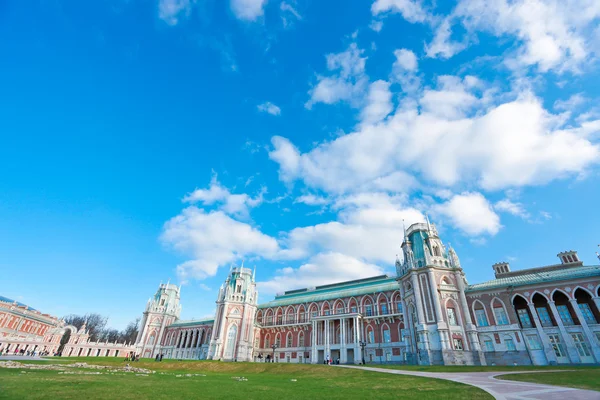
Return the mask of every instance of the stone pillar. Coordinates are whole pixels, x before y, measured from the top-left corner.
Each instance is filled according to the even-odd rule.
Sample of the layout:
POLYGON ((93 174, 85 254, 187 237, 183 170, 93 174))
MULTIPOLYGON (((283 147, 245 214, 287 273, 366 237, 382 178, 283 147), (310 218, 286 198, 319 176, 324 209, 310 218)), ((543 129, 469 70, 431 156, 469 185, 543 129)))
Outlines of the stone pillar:
POLYGON ((328 320, 324 320, 324 356, 325 358, 329 357, 331 360, 330 347, 330 321, 328 320))
POLYGON ((554 301, 548 301, 551 311, 554 317, 554 319, 557 323, 563 340, 564 346, 571 363, 581 363, 581 360, 577 351, 574 343, 571 336, 566 330, 562 321, 559 314, 554 301))
MULTIPOLYGON (((528 306, 533 317, 537 330, 539 336, 542 343, 543 349, 548 362, 549 363, 553 362, 557 362, 556 355, 550 344, 549 340, 542 326, 538 316, 534 304, 528 302, 528 306)), ((526 346, 529 347, 529 345, 525 336, 526 335, 522 335, 526 346)))
POLYGON ((340 351, 341 352, 340 357, 340 363, 344 363, 343 364, 347 363, 346 337, 346 321, 343 317, 340 320, 340 334, 341 338, 340 351))
POLYGON ((311 320, 311 338, 310 342, 311 346, 311 363, 315 364, 316 363, 318 362, 318 355, 316 339, 317 337, 317 322, 313 320, 312 322, 311 320))
MULTIPOLYGON (((600 311, 600 297, 598 296, 593 296, 592 298, 595 304, 598 311, 600 311)), ((600 321, 599 322, 600 324, 600 321)))
POLYGON ((424 312, 421 299, 420 292, 420 288, 416 272, 412 271, 411 274, 411 283, 413 287, 413 293, 415 300, 418 322, 420 325, 424 324, 424 317, 423 312, 424 312))
POLYGON ((437 317, 436 319, 438 323, 444 321, 441 306, 437 289, 437 285, 435 279, 434 273, 432 268, 428 268, 427 272, 430 284, 431 290, 431 294, 434 302, 435 312, 437 317))
POLYGON ((571 305, 574 310, 576 315, 579 320, 582 327, 585 335, 587 339, 591 346, 592 352, 596 362, 600 362, 600 348, 597 343, 594 333, 590 330, 586 320, 585 320, 583 315, 575 298, 570 300, 571 305))
MULTIPOLYGON (((458 270, 454 273, 457 284, 457 288, 459 292, 459 297, 460 303, 465 320, 466 324, 466 333, 469 339, 470 350, 474 351, 481 352, 481 346, 478 337, 477 330, 471 318, 468 305, 465 294, 464 289, 464 284, 463 280, 462 275, 458 270)), ((479 357, 482 359, 482 364, 484 364, 482 356, 479 357)))

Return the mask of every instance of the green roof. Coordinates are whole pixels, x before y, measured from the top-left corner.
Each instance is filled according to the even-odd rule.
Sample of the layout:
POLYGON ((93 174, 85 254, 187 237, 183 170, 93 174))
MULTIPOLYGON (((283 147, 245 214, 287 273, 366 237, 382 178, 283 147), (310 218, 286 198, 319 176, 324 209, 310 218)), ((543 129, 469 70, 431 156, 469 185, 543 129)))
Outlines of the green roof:
POLYGON ((258 308, 264 308, 284 306, 293 304, 317 302, 322 301, 339 298, 370 294, 391 290, 399 289, 399 285, 396 281, 396 278, 384 275, 327 285, 318 286, 313 289, 308 288, 289 291, 281 295, 276 296, 274 300, 258 305, 258 308))
POLYGON ((584 266, 551 270, 539 270, 533 269, 528 274, 525 269, 522 274, 500 278, 468 286, 466 292, 480 291, 510 286, 523 286, 539 284, 556 281, 570 280, 591 277, 600 277, 600 266, 584 266))
POLYGON ((189 326, 206 325, 210 325, 214 324, 214 319, 200 319, 198 320, 185 320, 179 321, 170 325, 169 324, 169 328, 176 327, 185 327, 189 326))

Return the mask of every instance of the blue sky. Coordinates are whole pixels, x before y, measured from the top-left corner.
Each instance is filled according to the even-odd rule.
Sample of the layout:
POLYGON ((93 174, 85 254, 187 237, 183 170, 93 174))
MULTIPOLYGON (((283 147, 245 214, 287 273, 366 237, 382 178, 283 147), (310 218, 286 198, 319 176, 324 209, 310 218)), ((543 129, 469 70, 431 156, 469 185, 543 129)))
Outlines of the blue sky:
POLYGON ((574 249, 587 264, 597 263, 600 183, 600 71, 600 5, 594 1, 504 1, 462 0, 453 4, 402 0, 342 1, 244 0, 167 0, 41 1, 26 3, 8 0, 0 5, 0 244, 1 293, 52 314, 98 312, 110 316, 110 324, 119 328, 138 316, 161 280, 182 283, 183 319, 211 315, 216 294, 232 263, 256 268, 262 302, 281 290, 392 272, 402 237, 402 219, 408 224, 422 220, 425 212, 437 225, 443 239, 454 246, 472 283, 492 278, 492 263, 506 259, 516 269, 556 263, 557 252, 574 249))

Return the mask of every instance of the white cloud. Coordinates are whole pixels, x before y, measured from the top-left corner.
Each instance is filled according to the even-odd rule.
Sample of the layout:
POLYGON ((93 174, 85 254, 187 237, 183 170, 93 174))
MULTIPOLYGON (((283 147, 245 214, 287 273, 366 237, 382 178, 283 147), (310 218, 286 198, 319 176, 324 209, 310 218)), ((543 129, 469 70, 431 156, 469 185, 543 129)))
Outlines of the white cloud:
POLYGON ((415 72, 418 68, 418 63, 416 55, 411 50, 405 49, 399 49, 394 51, 394 56, 395 54, 396 59, 394 63, 394 67, 399 68, 403 70, 415 72))
POLYGON ((434 37, 431 43, 427 44, 425 47, 426 55, 433 58, 438 57, 445 59, 447 59, 466 48, 467 44, 451 40, 452 31, 450 18, 446 18, 436 27, 434 37))
POLYGON ((294 202, 297 203, 301 203, 312 206, 317 206, 324 205, 329 203, 329 200, 327 198, 314 195, 315 194, 306 194, 308 195, 303 195, 296 198, 294 202))
POLYGON ((448 202, 434 206, 433 210, 437 213, 442 215, 448 218, 452 221, 453 225, 469 235, 476 236, 484 234, 495 235, 501 227, 499 218, 483 195, 479 193, 468 192, 453 196, 448 202))
POLYGON ((258 288, 261 292, 271 294, 287 290, 308 287, 312 287, 324 284, 357 279, 369 277, 383 274, 384 270, 379 266, 372 264, 363 262, 355 258, 339 253, 320 253, 310 258, 308 262, 297 268, 288 267, 277 271, 275 276, 271 279, 267 281, 258 282, 258 288))
MULTIPOLYGON (((562 129, 564 119, 544 109, 540 100, 529 92, 498 93, 474 77, 459 78, 450 76, 441 76, 435 87, 426 88, 403 102, 396 112, 379 125, 361 125, 353 132, 320 144, 303 154, 287 138, 274 137, 269 157, 280 164, 280 176, 286 183, 299 179, 308 186, 332 193, 353 192, 400 171, 406 176, 413 176, 422 182, 449 187, 461 184, 473 184, 485 190, 495 190, 542 184, 571 175, 581 174, 600 160, 600 146, 590 140, 600 133, 600 121, 586 121, 585 125, 562 129)), ((405 193, 405 188, 399 187, 396 191, 405 193)))
POLYGON ((285 249, 281 253, 281 257, 295 259, 304 258, 316 253, 333 252, 344 254, 368 262, 377 262, 388 264, 393 263, 393 255, 398 253, 400 243, 403 233, 402 229, 403 221, 407 224, 423 220, 422 214, 418 210, 405 206, 405 198, 401 196, 391 196, 385 193, 362 193, 349 196, 343 196, 336 198, 332 208, 338 212, 338 220, 305 227, 298 227, 287 233, 281 241, 285 249))
POLYGON ((279 176, 282 181, 289 182, 296 178, 300 165, 300 155, 299 151, 288 139, 278 136, 274 136, 271 140, 274 149, 269 152, 269 158, 279 164, 279 176))
POLYGON ((189 203, 201 203, 208 206, 212 205, 219 204, 220 209, 228 214, 243 217, 248 217, 248 210, 259 205, 264 201, 263 197, 266 191, 264 187, 254 199, 246 194, 233 194, 226 188, 219 183, 216 174, 213 174, 210 185, 208 189, 196 189, 191 193, 185 196, 183 201, 189 203))
POLYGON ((524 219, 528 219, 530 215, 529 214, 521 203, 511 201, 510 199, 504 199, 495 203, 494 208, 495 210, 508 213, 512 215, 520 217, 524 219))
POLYGON ((415 23, 420 22, 420 23, 424 22, 430 18, 429 14, 422 6, 422 2, 418 0, 376 0, 371 7, 372 14, 375 15, 386 12, 391 12, 400 13, 404 19, 405 19, 409 22, 415 23))
POLYGON ((421 87, 421 83, 420 79, 416 74, 418 70, 418 60, 415 54, 411 50, 405 49, 398 49, 393 52, 396 58, 392 66, 391 80, 400 84, 404 92, 411 95, 417 92, 421 87))
POLYGON ((267 0, 231 0, 230 3, 231 10, 238 19, 249 21, 254 21, 259 17, 263 16, 264 12, 264 8, 267 4, 267 0))
POLYGON ((284 1, 282 1, 280 5, 281 16, 282 22, 284 27, 291 27, 296 20, 302 20, 302 17, 296 9, 290 4, 284 1))
POLYGON ((382 30, 383 26, 383 22, 378 20, 373 20, 369 26, 372 30, 376 32, 380 32, 382 30))
POLYGON ((385 117, 391 113, 393 109, 392 100, 392 95, 390 91, 390 83, 382 80, 378 80, 370 85, 367 97, 367 103, 361 112, 361 119, 364 124, 375 124, 381 122, 385 117))
POLYGON ((589 34, 590 29, 597 21, 600 16, 600 4, 594 0, 565 1, 559 0, 518 0, 514 1, 500 0, 489 1, 485 0, 461 0, 453 13, 470 32, 482 31, 491 33, 499 37, 511 37, 515 39, 517 47, 506 63, 511 67, 516 68, 522 66, 536 65, 540 71, 545 72, 552 69, 559 71, 570 70, 576 71, 589 55, 592 38, 589 34))
POLYGON ((553 108, 558 111, 571 111, 583 104, 588 100, 580 93, 577 93, 565 100, 557 100, 554 104, 553 108))
POLYGON ((267 101, 267 102, 257 105, 257 108, 259 111, 268 113, 272 115, 280 115, 281 113, 281 108, 276 105, 272 103, 267 101))
POLYGON ((347 50, 341 53, 326 55, 327 69, 331 72, 336 72, 331 76, 317 76, 318 83, 309 91, 310 98, 305 106, 308 108, 317 103, 333 104, 339 101, 348 101, 354 106, 358 106, 361 101, 361 95, 365 92, 368 85, 368 78, 365 73, 365 67, 366 57, 361 57, 363 50, 359 49, 355 43, 352 43, 347 50))
POLYGON ((168 24, 173 26, 177 24, 180 20, 182 16, 186 18, 190 14, 193 2, 192 0, 159 0, 158 6, 159 18, 168 24))
POLYGON ((190 206, 182 210, 182 212, 165 223, 161 237, 163 243, 172 247, 179 252, 192 258, 176 267, 180 281, 185 282, 191 279, 202 279, 215 275, 218 267, 225 266, 242 258, 250 256, 272 257, 278 252, 278 244, 276 239, 264 234, 250 225, 233 219, 221 211, 207 212, 194 206, 190 206))

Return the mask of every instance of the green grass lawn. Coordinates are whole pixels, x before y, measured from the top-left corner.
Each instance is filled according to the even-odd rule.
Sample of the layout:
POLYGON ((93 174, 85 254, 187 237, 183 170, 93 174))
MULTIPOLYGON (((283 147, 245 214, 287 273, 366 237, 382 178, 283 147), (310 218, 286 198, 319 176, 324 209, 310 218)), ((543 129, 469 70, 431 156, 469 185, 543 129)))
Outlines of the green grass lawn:
POLYGON ((575 371, 569 371, 541 373, 512 374, 504 375, 497 377, 499 379, 538 383, 592 390, 600 391, 600 368, 591 368, 589 369, 582 369, 575 371))
MULTIPOLYGON (((394 398, 417 399, 429 398, 444 399, 491 399, 492 397, 480 389, 448 381, 338 368, 321 365, 303 365, 279 363, 225 363, 209 361, 179 361, 165 360, 159 363, 152 360, 143 360, 130 365, 158 371, 148 376, 137 376, 132 373, 104 373, 100 375, 73 375, 61 374, 57 371, 33 370, 5 369, 0 367, 0 399, 188 399, 204 398, 213 399, 299 399, 316 398, 339 399, 363 399, 367 398, 390 399, 394 398), (177 377, 177 375, 186 374, 203 374, 207 376, 177 377), (238 381, 232 377, 246 377, 248 381, 238 381)), ((66 361, 83 361, 93 364, 121 367, 126 364, 120 359, 92 358, 71 358, 66 361)))

